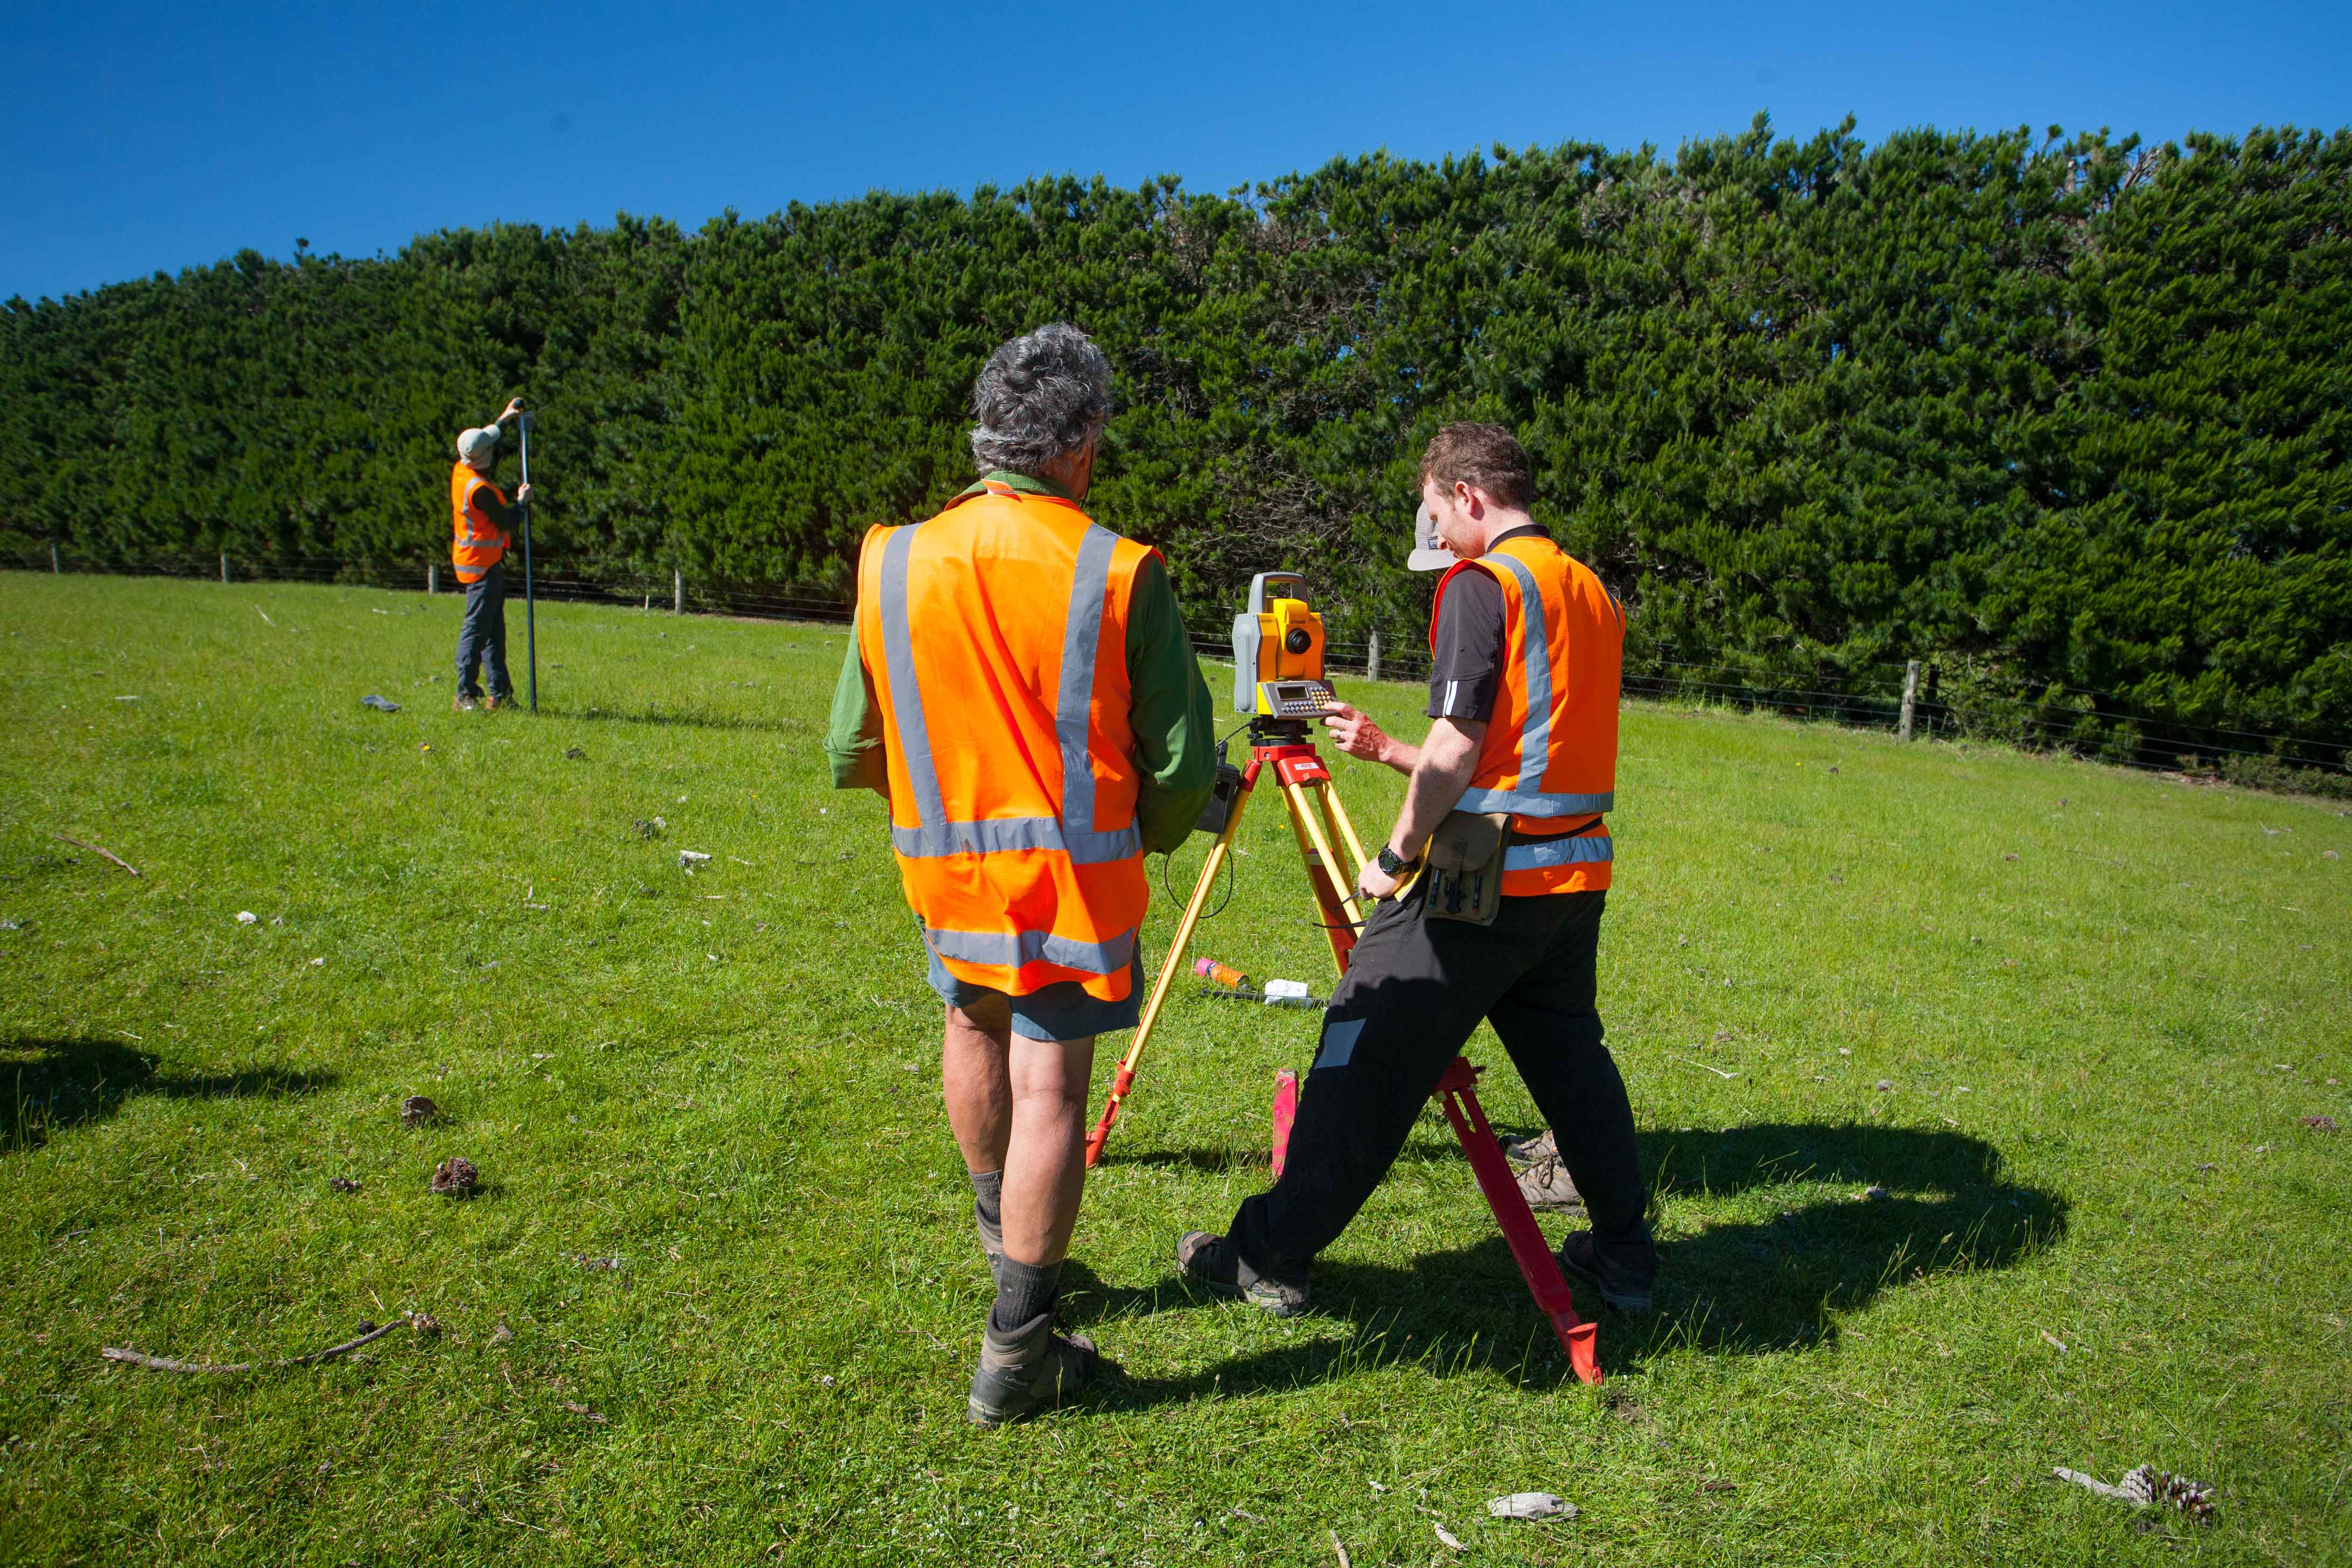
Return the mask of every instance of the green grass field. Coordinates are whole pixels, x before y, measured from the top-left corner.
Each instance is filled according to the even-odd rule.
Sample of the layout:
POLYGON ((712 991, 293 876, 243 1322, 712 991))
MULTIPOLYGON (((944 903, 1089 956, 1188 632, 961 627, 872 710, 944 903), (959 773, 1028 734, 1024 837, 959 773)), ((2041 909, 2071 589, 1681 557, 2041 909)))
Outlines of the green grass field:
MULTIPOLYGON (((1659 1189, 1665 1277, 1656 1319, 1601 1319, 1602 1389, 1568 1382, 1450 1136, 1433 1111, 1384 1188, 1318 1269, 1318 1311, 1290 1323, 1186 1293, 1170 1249, 1262 1184, 1271 1079, 1311 1055, 1314 1018, 1179 995, 1080 1220, 1066 1309, 1125 1369, 1100 1399, 1020 1429, 972 1431, 962 1405, 989 1287, 938 1094, 937 1017, 872 796, 833 795, 818 747, 844 630, 553 605, 541 614, 541 716, 448 712, 457 600, 370 590, 3 576, 0 776, 0 1559, 9 1563, 1274 1563, 1453 1562, 1521 1563, 2352 1562, 2352 1142, 2301 1120, 2352 1121, 2352 824, 2338 808, 2011 753, 1683 709, 1628 709, 1601 1000, 1659 1189), (175 1375, 102 1362, 101 1345, 228 1362, 302 1354, 405 1308, 438 1318, 437 1339, 400 1331, 346 1362, 236 1377, 175 1375), (2214 1484, 2217 1522, 2152 1520, 2049 1479, 2062 1464, 2111 1479, 2144 1460, 2214 1484), (1559 1492, 1581 1513, 1545 1525, 1488 1521, 1484 1500, 1522 1489, 1559 1492), (475 1161, 484 1190, 461 1203, 426 1190, 445 1156, 475 1161), (422 1092, 447 1114, 404 1130, 399 1102, 422 1092), (119 853, 137 879, 54 833, 119 853)), ((1236 893, 1197 949, 1265 975, 1329 981, 1281 814, 1265 800, 1245 831, 1236 893)), ((1400 797, 1394 774, 1343 763, 1342 789, 1371 831, 1400 797)), ((1524 1128, 1530 1108, 1489 1037, 1488 1111, 1524 1128)), ((1350 695, 1407 726, 1420 696, 1402 684, 1350 695)))

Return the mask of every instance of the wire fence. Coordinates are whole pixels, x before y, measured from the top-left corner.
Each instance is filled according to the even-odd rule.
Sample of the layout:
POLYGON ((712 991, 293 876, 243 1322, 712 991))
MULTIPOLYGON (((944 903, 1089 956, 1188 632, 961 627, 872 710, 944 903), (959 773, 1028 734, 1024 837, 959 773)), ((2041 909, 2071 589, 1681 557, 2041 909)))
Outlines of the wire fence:
MULTIPOLYGON (((1962 658, 1902 664, 1848 665, 1799 671, 1769 668, 1753 653, 1727 649, 1698 659, 1635 649, 1629 650, 1622 682, 1627 696, 1892 731, 1903 728, 1908 686, 1911 733, 1917 737, 1990 740, 2144 768, 2176 771, 2352 798, 2352 738, 2243 728, 2147 706, 2121 694, 2027 679, 1962 658)), ((438 560, 356 562, 332 558, 249 559, 225 555, 95 556, 59 547, 40 547, 1 563, 25 571, 361 586, 456 595, 461 590, 448 563, 438 560)), ((783 585, 691 581, 676 572, 665 576, 533 576, 539 599, 688 614, 840 624, 851 620, 851 602, 824 592, 783 585)), ((1326 641, 1326 665, 1332 675, 1410 680, 1428 678, 1433 660, 1420 634, 1391 636, 1387 627, 1336 628, 1326 641)), ((1197 616, 1186 628, 1196 655, 1223 663, 1232 661, 1231 626, 1197 616)))

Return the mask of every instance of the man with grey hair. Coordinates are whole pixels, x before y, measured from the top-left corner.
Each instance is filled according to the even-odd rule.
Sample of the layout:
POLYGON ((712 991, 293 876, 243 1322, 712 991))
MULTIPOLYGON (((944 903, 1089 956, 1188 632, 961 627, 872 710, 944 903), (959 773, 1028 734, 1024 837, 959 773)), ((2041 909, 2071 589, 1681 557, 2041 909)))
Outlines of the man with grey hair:
POLYGON ((1197 818, 1215 779, 1211 704, 1158 552, 1104 530, 1083 510, 1109 406, 1110 370, 1102 352, 1077 328, 1057 322, 1000 346, 977 376, 971 447, 981 479, 927 522, 871 530, 861 549, 855 627, 838 684, 827 746, 836 786, 882 794, 905 896, 921 925, 930 984, 945 1004, 942 1079, 948 1118, 975 1193, 974 1226, 997 1283, 967 1408, 971 1421, 991 1426, 1057 1404, 1093 1379, 1099 1361, 1089 1341, 1053 1331, 1058 1281, 1082 1195, 1088 1086, 1096 1036, 1136 1025, 1143 991, 1138 934, 1150 896, 1143 856, 1179 847, 1197 818))
POLYGON ((507 670, 502 559, 532 491, 528 482, 520 486, 511 507, 492 480, 502 425, 521 414, 521 399, 517 397, 488 426, 463 430, 457 439, 457 459, 452 469, 450 493, 453 524, 452 562, 466 595, 457 657, 458 683, 452 708, 460 712, 474 710, 478 700, 490 711, 512 700, 512 686, 507 670), (477 679, 478 666, 488 675, 489 689, 486 699, 477 679))

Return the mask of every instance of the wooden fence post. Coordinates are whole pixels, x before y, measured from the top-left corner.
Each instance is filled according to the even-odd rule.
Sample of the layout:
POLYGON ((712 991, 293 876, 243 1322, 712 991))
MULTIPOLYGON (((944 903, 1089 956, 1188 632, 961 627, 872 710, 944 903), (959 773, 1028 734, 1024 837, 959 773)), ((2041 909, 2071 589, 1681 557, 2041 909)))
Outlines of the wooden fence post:
POLYGON ((228 558, 224 551, 220 555, 220 581, 225 584, 230 582, 228 558))
POLYGON ((428 562, 427 568, 427 582, 426 592, 429 597, 437 594, 437 563, 428 562))
POLYGON ((1898 730, 1898 739, 1907 742, 1913 738, 1915 706, 1918 684, 1920 668, 1919 661, 1915 659, 1907 662, 1902 697, 1898 730))
POLYGON ((684 603, 682 569, 674 568, 673 578, 673 614, 683 614, 684 603))
POLYGON ((58 545, 52 541, 49 545, 49 551, 53 574, 58 574, 61 570, 59 563, 58 545))
POLYGON ((1376 625, 1370 633, 1367 669, 1367 679, 1376 682, 1381 679, 1381 647, 1379 628, 1376 625))

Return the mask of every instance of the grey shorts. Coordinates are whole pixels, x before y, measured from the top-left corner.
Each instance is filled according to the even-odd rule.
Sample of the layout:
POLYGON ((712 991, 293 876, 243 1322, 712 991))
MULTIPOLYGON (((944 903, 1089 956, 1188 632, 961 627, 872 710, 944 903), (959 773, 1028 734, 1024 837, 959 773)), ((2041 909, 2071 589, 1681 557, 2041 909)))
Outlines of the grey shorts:
MULTIPOLYGON (((1076 982, 1060 982, 1024 995, 1004 997, 1010 1005, 1012 1031, 1022 1037, 1043 1041, 1074 1040, 1134 1027, 1139 1019, 1145 989, 1139 951, 1130 963, 1129 996, 1113 1003, 1092 996, 1076 982)), ((988 998, 1004 994, 993 989, 961 980, 948 972, 935 953, 929 954, 928 982, 949 1005, 969 1011, 988 998)))

